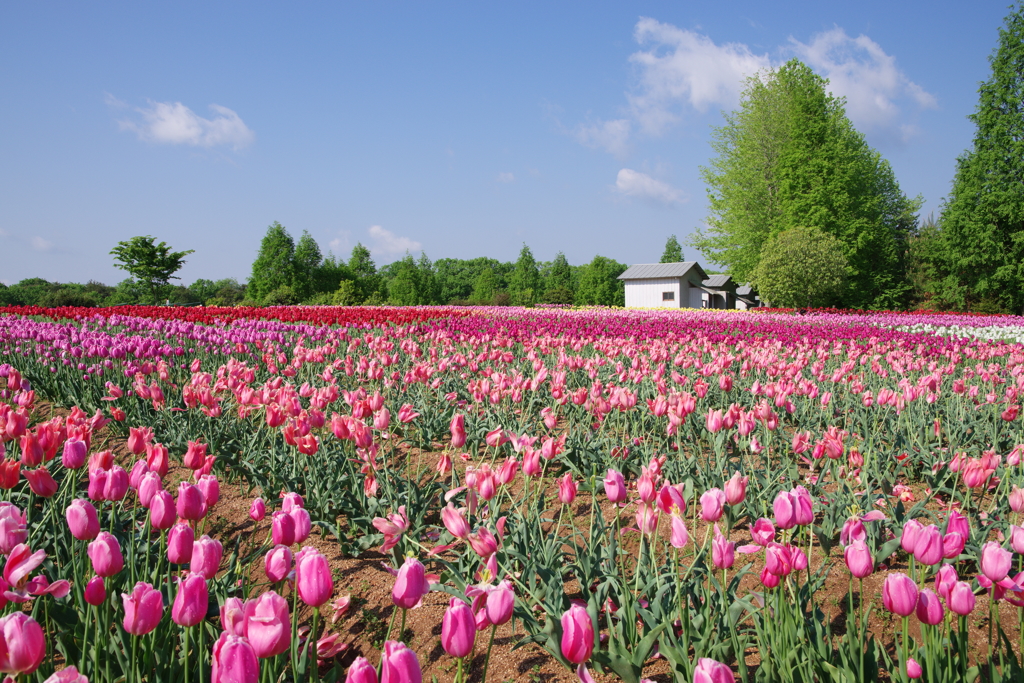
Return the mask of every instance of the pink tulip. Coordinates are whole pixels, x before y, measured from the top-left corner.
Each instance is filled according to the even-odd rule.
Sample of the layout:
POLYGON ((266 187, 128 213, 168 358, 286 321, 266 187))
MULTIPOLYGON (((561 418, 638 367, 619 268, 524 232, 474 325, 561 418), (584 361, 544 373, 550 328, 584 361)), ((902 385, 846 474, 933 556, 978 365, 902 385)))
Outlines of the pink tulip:
POLYGON ((326 558, 318 549, 306 546, 295 557, 296 588, 300 599, 305 603, 313 607, 318 607, 326 603, 330 598, 333 591, 333 578, 326 558))
POLYGON ((638 506, 635 518, 640 532, 646 535, 652 534, 657 527, 658 515, 657 508, 645 502, 641 502, 638 506))
POLYGON ((458 413, 452 417, 450 424, 450 431, 452 438, 451 444, 453 448, 460 448, 466 443, 465 415, 458 413))
POLYGON ((265 517, 266 513, 266 504, 262 498, 255 498, 250 506, 249 515, 252 520, 256 522, 262 521, 265 517))
POLYGON ((282 511, 275 511, 272 515, 272 521, 271 532, 272 540, 275 545, 283 545, 290 546, 295 543, 295 520, 289 513, 282 511))
POLYGON ((201 490, 197 487, 185 481, 179 483, 177 502, 177 514, 181 519, 193 521, 201 519, 205 516, 207 509, 205 497, 201 490))
POLYGON ((307 540, 311 532, 311 518, 307 510, 303 508, 296 508, 287 513, 294 523, 294 543, 302 543, 307 540))
POLYGON ((154 435, 151 429, 143 427, 130 427, 129 430, 130 431, 127 443, 128 448, 133 455, 139 455, 146 450, 146 446, 152 439, 154 435))
POLYGON ((291 639, 291 619, 287 600, 273 591, 267 591, 253 601, 251 607, 247 604, 245 609, 246 623, 246 635, 257 658, 263 659, 277 656, 289 650, 291 639))
POLYGON ((123 623, 124 630, 133 635, 138 636, 147 634, 157 627, 163 613, 163 601, 162 594, 148 583, 137 582, 131 594, 122 594, 122 600, 125 612, 123 623))
POLYGON ((79 469, 85 465, 88 453, 87 454, 88 446, 84 440, 77 438, 69 438, 64 444, 61 461, 64 467, 68 469, 75 470, 79 469))
POLYGON ((723 423, 723 412, 720 408, 719 410, 710 410, 706 417, 706 427, 709 432, 716 433, 722 429, 723 423))
POLYGON ((680 549, 687 545, 689 538, 688 531, 682 516, 672 515, 670 524, 671 524, 670 544, 675 548, 680 549))
POLYGON ((171 618, 177 625, 189 627, 199 624, 205 617, 208 609, 209 595, 207 581, 203 575, 191 572, 185 579, 178 578, 178 591, 171 608, 171 618))
POLYGON ((293 492, 287 492, 282 497, 282 511, 289 514, 298 508, 304 508, 304 501, 300 494, 293 492))
POLYGON ((918 599, 918 590, 912 579, 901 573, 891 573, 886 576, 883 586, 883 604, 887 610, 904 617, 908 616, 915 611, 918 599))
POLYGON ((718 569, 728 569, 733 565, 734 559, 735 543, 730 541, 722 535, 717 525, 715 525, 715 535, 712 542, 712 558, 714 566, 718 569))
POLYGON ((259 676, 259 664, 252 646, 246 638, 223 632, 213 648, 212 666, 210 683, 257 683, 259 676))
POLYGON ((940 567, 935 576, 934 583, 936 592, 944 599, 948 601, 951 589, 958 580, 957 572, 952 565, 945 564, 940 567))
POLYGON ((914 519, 906 521, 903 527, 903 531, 901 537, 901 546, 906 553, 913 555, 919 538, 924 527, 921 523, 914 519))
POLYGON ((218 572, 223 555, 223 547, 220 541, 213 539, 207 535, 203 536, 194 542, 190 563, 190 570, 203 576, 208 580, 212 580, 218 572))
POLYGON ((146 460, 150 471, 154 471, 162 478, 167 475, 169 468, 169 453, 167 448, 161 444, 153 444, 146 447, 147 456, 146 460))
POLYGON ((657 499, 657 505, 662 512, 668 515, 680 516, 684 514, 687 506, 679 487, 666 483, 662 487, 659 491, 657 499))
POLYGON ((964 581, 956 581, 949 590, 949 595, 947 602, 950 611, 961 616, 965 616, 969 614, 974 610, 976 602, 976 598, 969 583, 964 581))
POLYGON ((422 683, 422 672, 416 654, 403 643, 396 641, 386 641, 381 662, 381 672, 380 683, 422 683))
POLYGON ((917 617, 922 623, 930 625, 937 625, 943 622, 944 610, 940 599, 934 592, 927 588, 924 588, 919 591, 916 611, 917 617))
POLYGON ((921 665, 912 657, 908 657, 906 664, 906 669, 908 678, 913 679, 917 679, 921 677, 923 673, 921 665))
POLYGON ((796 526, 796 508, 794 498, 787 492, 783 491, 778 493, 773 503, 773 510, 776 526, 781 529, 787 530, 796 526))
POLYGON ((982 572, 988 579, 994 583, 1006 578, 1010 569, 1012 561, 1012 554, 1008 551, 1004 549, 995 541, 989 541, 982 548, 979 564, 982 572))
POLYGON ((694 670, 694 683, 734 683, 735 679, 731 669, 725 664, 709 658, 700 658, 694 670))
POLYGON ((1013 525, 1011 525, 1011 546, 1016 553, 1024 555, 1024 527, 1013 525))
POLYGON ((608 469, 607 474, 604 480, 604 489, 609 502, 615 504, 620 503, 626 500, 627 493, 623 475, 619 472, 613 469, 608 469))
POLYGON ((577 484, 573 478, 571 473, 567 472, 558 480, 558 496, 559 500, 562 504, 569 505, 573 502, 577 494, 578 489, 577 484))
POLYGON ((29 674, 35 671, 41 664, 46 652, 45 638, 41 625, 27 614, 19 610, 0 618, 0 671, 15 674, 29 674))
POLYGON ((951 532, 944 535, 942 539, 943 557, 947 559, 954 559, 959 557, 963 550, 965 545, 965 539, 959 532, 951 532))
POLYGON ((772 542, 766 547, 765 556, 765 569, 770 573, 781 577, 789 575, 793 569, 793 559, 790 547, 776 542, 772 542))
POLYGON ((848 568, 851 574, 858 579, 862 579, 870 575, 874 570, 874 560, 870 551, 864 541, 857 539, 847 546, 844 552, 844 557, 848 568))
POLYGON ((95 539, 101 530, 96 509, 87 499, 74 499, 66 511, 66 518, 69 529, 73 537, 82 541, 95 539))
POLYGON ((419 560, 413 557, 408 557, 398 571, 392 593, 393 604, 402 609, 413 609, 419 607, 424 596, 431 590, 425 575, 425 568, 419 560))
POLYGON ((469 605, 458 598, 452 597, 444 614, 442 622, 441 642, 444 649, 451 657, 462 658, 472 652, 475 639, 476 628, 475 617, 469 605))
POLYGON ((44 681, 44 683, 90 683, 84 674, 80 674, 75 666, 69 666, 56 672, 44 681))
POLYGON ((746 490, 748 481, 748 477, 744 476, 740 476, 739 472, 735 472, 725 486, 725 496, 726 502, 730 505, 736 505, 744 501, 746 494, 746 490))
POLYGON ((287 577, 292 568, 293 556, 289 547, 284 545, 278 545, 268 551, 265 557, 265 572, 269 580, 274 583, 282 581, 287 577))
POLYGON ((357 657, 347 671, 345 683, 378 683, 377 673, 375 668, 365 657, 357 657))
POLYGON ((943 558, 944 545, 942 535, 936 525, 929 525, 921 528, 914 543, 914 550, 913 552, 915 559, 925 565, 934 565, 939 563, 943 558))
POLYGON ((470 529, 469 525, 460 509, 455 508, 453 504, 449 502, 447 506, 441 509, 441 513, 442 521, 446 529, 455 537, 463 540, 467 539, 470 533, 470 529))
POLYGON ((561 617, 562 634, 561 645, 561 651, 564 657, 573 664, 581 665, 590 659, 594 646, 594 630, 592 621, 587 609, 578 603, 573 603, 570 608, 561 617))
POLYGON ((205 503, 207 508, 212 507, 219 501, 219 482, 216 476, 207 474, 199 477, 196 486, 203 494, 205 503))
POLYGON ((188 525, 184 523, 178 523, 172 527, 168 535, 167 552, 169 562, 173 564, 184 564, 190 562, 193 556, 195 540, 194 535, 194 530, 188 525))
POLYGON ((711 488, 700 496, 701 512, 701 518, 707 522, 716 522, 722 517, 726 500, 726 496, 724 492, 717 488, 711 488))
POLYGON ((514 605, 514 593, 510 584, 507 580, 503 580, 487 592, 486 601, 486 612, 488 621, 495 625, 501 625, 507 623, 512 617, 514 605))
POLYGON ((755 523, 751 531, 752 538, 756 544, 763 547, 775 540, 776 534, 774 526, 771 521, 765 518, 759 518, 755 523))
POLYGON ((102 577, 114 576, 124 568, 124 560, 119 543, 113 535, 106 531, 102 531, 97 534, 97 538, 88 544, 87 551, 95 574, 102 577))
POLYGON ((162 489, 153 494, 149 504, 150 516, 150 522, 153 529, 160 530, 165 530, 171 528, 177 519, 175 502, 170 493, 162 489))
POLYGON ((103 578, 99 576, 95 576, 88 581, 84 590, 84 598, 87 604, 95 606, 102 604, 106 599, 107 594, 103 578))
POLYGON ((494 555, 498 547, 498 539, 488 529, 481 527, 477 532, 469 535, 468 540, 473 551, 482 558, 486 559, 494 555))
POLYGON ((208 445, 202 442, 194 441, 189 441, 187 450, 183 458, 183 463, 185 467, 191 470, 197 470, 203 468, 207 454, 208 445))
POLYGON ((14 547, 27 541, 28 535, 26 517, 16 505, 3 500, 0 504, 0 553, 9 554, 14 547))
POLYGON ((136 488, 140 505, 149 510, 153 498, 157 492, 163 490, 163 484, 161 479, 157 473, 148 471, 142 475, 136 488))

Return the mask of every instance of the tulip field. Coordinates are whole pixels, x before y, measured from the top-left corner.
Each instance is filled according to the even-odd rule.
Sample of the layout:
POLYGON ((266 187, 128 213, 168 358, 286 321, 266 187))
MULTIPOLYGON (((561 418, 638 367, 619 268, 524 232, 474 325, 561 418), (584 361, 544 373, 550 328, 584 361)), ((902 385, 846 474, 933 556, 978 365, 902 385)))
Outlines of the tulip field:
POLYGON ((7 681, 246 683, 319 680, 357 683, 554 681, 709 682, 1024 681, 1024 414, 1024 318, 927 313, 580 309, 343 307, 50 309, 7 307, 0 310, 0 666, 7 681))

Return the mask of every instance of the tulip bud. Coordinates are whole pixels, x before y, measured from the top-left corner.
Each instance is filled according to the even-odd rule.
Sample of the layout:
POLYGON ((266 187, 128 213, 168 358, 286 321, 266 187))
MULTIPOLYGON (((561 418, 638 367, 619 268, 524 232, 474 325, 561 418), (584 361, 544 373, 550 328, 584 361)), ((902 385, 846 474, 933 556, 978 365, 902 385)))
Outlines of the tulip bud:
POLYGON ((449 602, 449 606, 444 614, 442 622, 441 642, 444 649, 451 657, 462 658, 472 652, 475 638, 476 626, 474 614, 468 604, 458 598, 452 597, 449 602))
POLYGON ((912 657, 908 657, 906 664, 906 669, 908 678, 913 679, 917 679, 921 677, 923 673, 921 665, 912 657))
POLYGON ((182 564, 189 563, 192 558, 194 550, 194 530, 188 524, 182 523, 178 523, 173 526, 169 532, 167 546, 167 553, 169 562, 173 564, 182 564))
POLYGON ((190 573, 185 579, 178 578, 178 591, 172 606, 171 615, 173 622, 181 626, 189 627, 197 625, 205 618, 208 608, 209 596, 207 580, 202 574, 190 573))
POLYGON ((564 657, 573 664, 580 665, 590 659, 594 646, 594 630, 592 621, 587 609, 578 603, 574 603, 561 617, 562 634, 561 645, 561 651, 564 657))
POLYGON ((66 511, 66 520, 72 536, 78 540, 94 540, 100 532, 100 526, 96 509, 87 499, 74 499, 66 511))
POLYGON ((308 605, 318 607, 329 600, 333 591, 333 578, 326 558, 319 550, 306 546, 295 556, 296 588, 300 599, 308 605))
POLYGON ((501 625, 508 622, 512 616, 514 605, 514 593, 510 584, 507 580, 503 580, 496 586, 492 588, 487 592, 486 603, 486 612, 488 621, 494 625, 501 625))
POLYGON ((572 504, 577 494, 578 487, 570 472, 566 472, 559 480, 558 498, 561 503, 567 505, 572 504))
POLYGON ((87 546, 87 553, 91 561, 95 574, 101 577, 108 577, 113 576, 120 572, 124 566, 123 557, 119 543, 113 535, 105 531, 101 531, 93 541, 87 546))
POLYGON ((694 670, 694 683, 732 683, 735 679, 731 669, 725 664, 709 658, 700 658, 694 670))
POLYGON ((217 476, 206 474, 199 477, 196 486, 203 494, 207 509, 216 505, 219 499, 219 482, 217 476))
POLYGON ((295 509, 300 508, 304 508, 304 500, 298 493, 292 492, 287 492, 282 497, 282 510, 286 513, 290 513, 295 509))
POLYGON ((137 493, 140 505, 145 508, 149 509, 151 505, 154 495, 159 491, 163 490, 162 480, 157 473, 148 471, 141 476, 137 489, 137 493))
POLYGON ((982 548, 979 564, 982 572, 988 579, 994 583, 1006 578, 1012 563, 1012 554, 1008 551, 1004 549, 996 542, 990 541, 985 544, 982 548))
POLYGON ((302 543, 308 538, 311 531, 311 519, 308 511, 303 508, 296 508, 287 513, 292 518, 294 525, 294 543, 302 543))
POLYGON ((395 605, 403 609, 413 609, 419 607, 423 597, 431 590, 425 575, 425 568, 419 560, 413 557, 407 557, 404 563, 398 572, 392 592, 392 600, 395 605))
POLYGON ((190 571, 203 575, 207 580, 212 580, 218 572, 223 555, 223 547, 220 541, 213 539, 207 535, 203 536, 194 542, 190 564, 190 571))
POLYGON ((95 606, 102 604, 106 599, 107 594, 103 578, 99 576, 95 576, 88 581, 84 590, 84 597, 87 604, 95 606))
POLYGON ((265 517, 266 513, 266 504, 262 498, 255 498, 250 506, 249 515, 252 520, 256 522, 262 521, 265 517))
POLYGON ((937 564, 942 560, 944 548, 942 535, 938 528, 934 525, 928 525, 920 529, 918 536, 914 544, 914 556, 917 561, 925 565, 933 565, 937 564))

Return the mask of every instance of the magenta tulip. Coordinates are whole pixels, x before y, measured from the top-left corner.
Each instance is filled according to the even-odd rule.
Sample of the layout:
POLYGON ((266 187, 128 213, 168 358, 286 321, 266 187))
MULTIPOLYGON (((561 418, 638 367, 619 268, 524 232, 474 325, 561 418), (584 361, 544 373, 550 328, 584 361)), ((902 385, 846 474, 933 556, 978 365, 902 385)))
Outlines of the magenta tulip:
POLYGON ((268 591, 259 596, 253 603, 252 607, 246 606, 246 635, 255 653, 258 658, 270 658, 288 651, 291 641, 291 619, 287 600, 273 591, 268 591))
POLYGON ((453 504, 449 502, 447 506, 441 509, 441 515, 442 521, 445 527, 453 536, 464 540, 468 538, 470 531, 469 525, 461 510, 455 508, 453 504))
POLYGON ((708 490, 700 496, 701 513, 701 518, 707 522, 716 522, 722 517, 726 500, 726 496, 724 492, 716 487, 708 490))
POLYGON ((192 527, 184 523, 178 523, 173 526, 169 532, 167 546, 167 553, 169 562, 173 564, 184 564, 190 562, 193 556, 195 540, 192 527))
POLYGON ((573 603, 569 609, 561 616, 561 624, 563 633, 561 641, 561 651, 564 657, 573 664, 580 665, 589 660, 594 647, 594 630, 591 618, 586 608, 578 603, 573 603))
POLYGON ((376 668, 364 657, 357 657, 349 668, 346 675, 345 683, 378 683, 376 668))
POLYGON ((476 627, 475 617, 472 610, 468 604, 458 598, 452 597, 442 619, 441 643, 445 651, 451 656, 458 658, 466 657, 473 649, 475 639, 476 627))
POLYGON ((731 669, 725 664, 709 658, 700 658, 694 670, 694 683, 734 683, 735 679, 731 669))
POLYGON ((609 501, 614 504, 620 503, 626 500, 627 493, 623 475, 619 472, 613 469, 608 469, 607 474, 604 480, 604 490, 609 501))
POLYGON ((282 511, 275 511, 272 516, 272 525, 271 532, 272 540, 275 545, 281 545, 290 546, 295 543, 295 522, 293 517, 286 512, 282 511))
POLYGON ((29 674, 35 671, 41 664, 46 652, 45 636, 39 623, 26 613, 20 611, 16 611, 0 619, 0 672, 15 674, 29 674))
POLYGON ((392 593, 393 604, 402 609, 413 609, 419 607, 424 596, 431 590, 425 575, 425 568, 419 560, 413 557, 407 557, 402 566, 398 571, 392 593))
POLYGON ((488 621, 494 625, 501 625, 507 623, 512 617, 514 605, 514 592, 508 580, 503 580, 487 592, 486 603, 486 610, 488 621))
POLYGON ((1002 580, 1008 575, 1012 561, 1012 553, 1004 549, 996 541, 989 541, 982 548, 980 560, 979 564, 982 572, 988 579, 994 583, 1002 580))
POLYGON ((944 599, 948 601, 950 592, 953 586, 958 580, 957 573, 953 565, 943 564, 937 572, 934 579, 935 591, 944 599))
POLYGON ((153 588, 151 584, 143 582, 137 582, 131 594, 122 594, 122 600, 125 612, 123 623, 124 630, 133 635, 138 636, 147 634, 157 627, 163 613, 163 599, 160 591, 153 588))
POLYGON ((914 556, 917 561, 929 566, 937 564, 943 559, 944 553, 943 537, 937 526, 933 525, 929 525, 921 528, 914 543, 914 556))
POLYGON ((220 541, 213 539, 207 535, 203 536, 194 542, 190 564, 190 570, 203 576, 208 580, 212 580, 218 572, 223 555, 223 547, 220 541))
POLYGON ((68 469, 75 470, 79 469, 84 466, 87 458, 88 447, 84 440, 76 438, 69 438, 64 444, 61 460, 64 467, 68 469))
POLYGON ((276 583, 284 580, 288 575, 292 568, 293 562, 293 554, 288 546, 278 545, 268 551, 265 557, 265 573, 270 581, 276 583))
POLYGON ((901 539, 901 546, 903 550, 909 554, 914 554, 918 540, 924 527, 918 520, 911 519, 904 524, 901 539))
POLYGON ((155 492, 149 502, 150 518, 150 523, 153 529, 162 531, 169 529, 174 525, 177 518, 175 502, 171 494, 165 490, 160 490, 155 492))
POLYGON ((259 664, 252 646, 246 638, 223 632, 213 648, 212 666, 210 683, 257 683, 259 676, 259 664))
POLYGON ((106 599, 107 594, 103 578, 99 576, 95 576, 88 581, 84 590, 84 598, 87 604, 95 606, 103 603, 106 599))
POLYGON ((883 586, 883 604, 886 609, 902 617, 910 616, 916 610, 918 598, 918 589, 911 578, 901 573, 891 573, 886 576, 883 586))
POLYGON ((670 543, 674 548, 681 549, 687 545, 689 538, 688 531, 684 520, 682 516, 672 515, 670 519, 671 530, 670 543))
POLYGON ((957 581, 950 589, 947 603, 950 610, 954 613, 963 616, 970 614, 975 609, 976 598, 969 583, 964 581, 957 581))
POLYGON ((874 561, 871 553, 864 541, 856 539, 845 548, 844 553, 844 558, 851 574, 858 579, 862 579, 871 574, 874 570, 874 561))
POLYGON ((307 510, 303 508, 295 508, 286 514, 293 520, 294 534, 294 543, 300 544, 307 540, 311 531, 311 518, 307 510))
POLYGON ((105 531, 100 531, 95 539, 87 545, 87 553, 91 561, 95 575, 103 577, 114 576, 124 568, 124 560, 119 543, 113 535, 105 531))
POLYGON ((66 511, 66 518, 69 529, 73 537, 79 540, 94 540, 100 532, 100 526, 96 509, 87 499, 74 499, 66 511))
POLYGON ((913 679, 917 679, 921 677, 923 673, 921 665, 912 657, 908 657, 906 664, 906 669, 908 678, 913 679))
POLYGON ((196 486, 203 494, 205 503, 207 508, 212 507, 219 501, 219 481, 215 475, 206 474, 199 477, 196 486))
POLYGON ((199 488, 185 481, 179 483, 177 502, 177 514, 181 519, 193 521, 201 519, 205 516, 207 507, 204 494, 199 488))
POLYGON ((916 611, 917 617, 922 623, 930 625, 937 625, 942 623, 944 615, 944 609, 938 595, 926 587, 919 591, 916 611))
POLYGON ((333 591, 333 581, 330 568, 326 558, 318 549, 306 546, 295 557, 295 581, 299 598, 305 603, 313 607, 318 607, 326 603, 330 598, 333 591))
POLYGON ((261 498, 255 498, 250 506, 249 515, 252 520, 256 522, 262 521, 265 517, 266 513, 266 502, 261 498))
POLYGON ((145 508, 150 509, 153 498, 158 492, 163 490, 163 482, 157 473, 148 471, 141 476, 137 489, 137 493, 140 505, 145 508))
POLYGON ((416 654, 403 643, 396 641, 386 641, 381 662, 381 672, 380 683, 422 683, 422 672, 416 654))
POLYGON ((578 489, 577 485, 570 472, 566 472, 558 481, 558 496, 559 500, 562 504, 569 505, 574 501, 578 489))

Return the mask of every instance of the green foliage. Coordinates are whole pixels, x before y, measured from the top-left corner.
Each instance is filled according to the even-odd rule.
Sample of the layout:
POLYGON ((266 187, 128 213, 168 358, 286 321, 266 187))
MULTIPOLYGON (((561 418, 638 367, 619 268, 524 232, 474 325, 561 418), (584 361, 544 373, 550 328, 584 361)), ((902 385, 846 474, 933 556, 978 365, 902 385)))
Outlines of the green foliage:
POLYGON ((366 301, 375 293, 379 293, 381 285, 381 279, 378 275, 376 266, 371 256, 369 249, 358 242, 352 251, 347 265, 350 275, 354 280, 358 289, 360 300, 366 301))
POLYGON ((762 299, 777 307, 814 307, 834 304, 841 295, 846 284, 846 271, 848 264, 840 241, 816 228, 798 228, 787 230, 773 237, 764 245, 759 263, 754 272, 753 281, 762 299))
POLYGON ((545 283, 546 290, 572 290, 572 266, 570 266, 563 252, 558 252, 550 266, 545 283))
MULTIPOLYGON (((501 290, 507 287, 506 277, 513 269, 512 264, 501 262, 491 258, 481 257, 468 260, 446 258, 438 260, 433 264, 438 288, 438 300, 441 304, 475 299, 474 290, 477 280, 483 272, 490 271, 493 281, 492 290, 501 290)), ((486 301, 491 301, 489 296, 486 301)))
POLYGON ((284 226, 276 221, 268 227, 256 258, 253 264, 247 290, 248 297, 258 303, 268 302, 269 295, 277 290, 287 287, 293 298, 296 293, 291 289, 295 279, 295 247, 293 239, 284 226))
POLYGON ((481 271, 474 282, 473 289, 471 295, 471 302, 483 304, 490 303, 498 289, 497 276, 492 270, 486 269, 481 271))
POLYGON ((156 243, 153 236, 137 236, 125 241, 119 242, 109 253, 115 257, 115 266, 128 272, 139 285, 144 297, 141 301, 154 302, 166 294, 170 279, 178 279, 174 274, 185 264, 184 257, 194 252, 194 250, 175 252, 164 242, 156 243))
POLYGON ((293 257, 294 261, 294 275, 292 283, 292 288, 300 301, 304 301, 319 291, 317 277, 321 267, 323 259, 319 246, 309 233, 305 229, 295 248, 293 257))
POLYGON ((675 235, 671 235, 668 239, 662 257, 661 255, 660 263, 675 263, 684 261, 683 256, 682 248, 675 235))
POLYGON ((523 306, 532 306, 536 301, 537 294, 541 289, 541 278, 537 263, 529 247, 524 244, 522 248, 518 259, 508 281, 508 292, 514 305, 523 306))
POLYGON ((361 304, 361 300, 358 288, 355 282, 351 280, 345 280, 339 283, 338 289, 333 293, 331 303, 337 306, 351 306, 361 304))
POLYGON ((714 131, 712 146, 717 155, 701 173, 707 183, 710 208, 706 231, 698 231, 691 243, 713 261, 724 265, 737 281, 751 280, 764 246, 773 236, 795 227, 814 227, 839 239, 848 261, 849 286, 842 303, 855 307, 902 306, 910 288, 906 278, 906 247, 921 199, 910 200, 902 193, 889 164, 870 148, 845 115, 843 100, 828 95, 826 81, 795 59, 779 68, 748 80, 739 110, 727 115, 726 124, 714 131))
POLYGON ((262 300, 262 304, 267 306, 288 305, 292 305, 298 303, 299 299, 297 294, 290 285, 283 285, 265 295, 262 300))
POLYGON ((1024 168, 1024 9, 1017 7, 1003 22, 996 51, 990 58, 991 77, 980 85, 977 110, 969 117, 977 127, 972 148, 958 158, 955 179, 941 217, 941 232, 945 245, 945 276, 941 289, 941 301, 962 309, 1021 312, 1024 307, 1024 185, 1020 182, 1024 168))
POLYGON ((598 255, 582 270, 578 287, 575 293, 575 304, 587 305, 624 306, 624 283, 616 278, 627 269, 627 266, 606 257, 598 255))
POLYGON ((574 301, 574 293, 568 289, 561 288, 557 289, 552 289, 545 292, 544 299, 544 303, 557 304, 572 304, 574 301))

